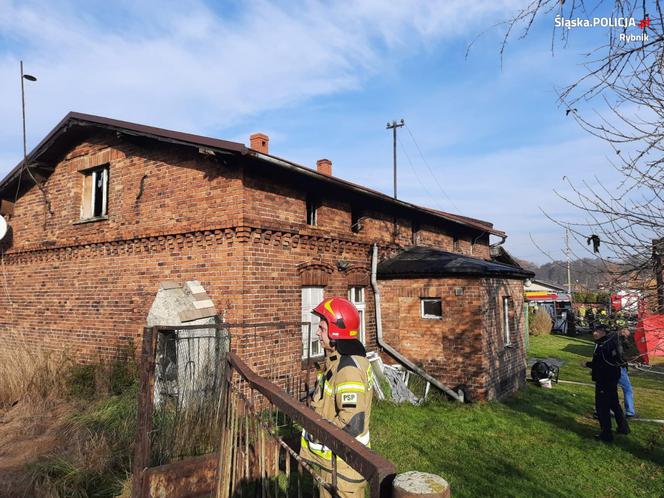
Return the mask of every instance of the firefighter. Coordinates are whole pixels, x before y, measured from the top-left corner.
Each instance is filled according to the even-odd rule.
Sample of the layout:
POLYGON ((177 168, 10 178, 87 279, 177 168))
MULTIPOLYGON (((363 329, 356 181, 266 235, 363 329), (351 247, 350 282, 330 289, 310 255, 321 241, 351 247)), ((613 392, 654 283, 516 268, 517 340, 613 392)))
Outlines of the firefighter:
MULTIPOLYGON (((366 446, 370 447, 369 432, 369 422, 371 409, 373 377, 364 347, 358 339, 360 322, 359 313, 351 302, 343 298, 333 297, 324 300, 311 312, 321 318, 317 332, 326 355, 324 369, 320 375, 310 406, 321 416, 349 434, 366 446)), ((300 455, 311 464, 320 469, 322 478, 328 483, 332 483, 332 452, 304 430, 302 434, 300 455)), ((363 498, 366 482, 362 476, 337 456, 337 491, 340 497, 363 498)), ((329 497, 330 493, 321 487, 321 497, 329 497)))
POLYGON ((621 331, 627 327, 627 321, 623 312, 619 311, 616 315, 614 323, 615 328, 621 331))
POLYGON ((617 427, 617 433, 626 435, 631 432, 619 401, 617 387, 621 374, 621 368, 624 363, 622 356, 622 350, 616 333, 608 334, 606 327, 601 325, 595 328, 593 335, 596 344, 592 360, 586 363, 586 366, 592 369, 592 379, 595 383, 595 408, 599 420, 601 432, 595 437, 607 443, 613 441, 613 437, 611 417, 611 411, 615 415, 617 427))

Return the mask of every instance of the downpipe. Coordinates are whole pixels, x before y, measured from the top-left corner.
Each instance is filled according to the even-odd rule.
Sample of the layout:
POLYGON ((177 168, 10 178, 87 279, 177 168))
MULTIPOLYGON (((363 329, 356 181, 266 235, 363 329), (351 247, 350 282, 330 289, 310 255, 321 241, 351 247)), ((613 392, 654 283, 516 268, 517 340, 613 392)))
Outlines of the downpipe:
POLYGON ((371 270, 371 283, 374 294, 375 303, 376 329, 377 342, 380 347, 391 355, 396 360, 405 367, 419 375, 427 381, 452 398, 462 403, 465 401, 462 389, 456 392, 443 384, 420 368, 384 341, 382 333, 381 299, 377 281, 378 247, 374 242, 373 247, 371 270))

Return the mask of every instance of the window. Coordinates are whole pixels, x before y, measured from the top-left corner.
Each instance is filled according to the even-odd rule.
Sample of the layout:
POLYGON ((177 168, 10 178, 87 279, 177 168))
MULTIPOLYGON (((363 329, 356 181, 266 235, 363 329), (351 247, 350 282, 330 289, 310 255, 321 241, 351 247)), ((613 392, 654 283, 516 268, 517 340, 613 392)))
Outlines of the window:
POLYGON ((506 347, 511 345, 510 326, 510 315, 512 314, 513 308, 510 297, 503 297, 503 328, 504 344, 506 347))
POLYGON ((362 225, 361 221, 362 215, 361 211, 355 207, 351 207, 351 228, 352 232, 357 233, 361 231, 362 225))
POLYGON ((459 253, 461 250, 460 240, 456 237, 454 237, 453 240, 453 252, 459 253))
POLYGON ((440 298, 421 298, 421 317, 427 319, 442 319, 442 303, 440 298))
POLYGON ((319 205, 318 200, 311 196, 308 196, 306 200, 306 224, 313 226, 317 226, 317 213, 319 205))
POLYGON ((104 166, 85 171, 84 170, 81 212, 81 219, 91 219, 103 217, 107 215, 108 186, 109 170, 108 165, 104 166))
POLYGON ((321 286, 305 286, 301 288, 302 294, 301 306, 302 326, 302 339, 303 349, 302 358, 305 359, 321 356, 323 352, 317 333, 319 318, 310 312, 324 299, 324 288, 321 286))
POLYGON ((365 288, 361 286, 354 286, 349 288, 349 300, 354 304, 358 311, 360 319, 359 341, 365 344, 365 312, 366 308, 365 301, 365 288))

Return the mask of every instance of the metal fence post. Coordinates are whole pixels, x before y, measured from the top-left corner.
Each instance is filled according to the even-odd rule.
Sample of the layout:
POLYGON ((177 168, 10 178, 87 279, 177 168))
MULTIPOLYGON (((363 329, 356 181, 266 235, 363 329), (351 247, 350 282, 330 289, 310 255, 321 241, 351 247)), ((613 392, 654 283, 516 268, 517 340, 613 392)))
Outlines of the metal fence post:
POLYGON ((145 469, 149 467, 151 450, 150 435, 152 428, 153 394, 154 388, 154 373, 156 346, 158 331, 157 327, 145 327, 143 335, 142 348, 140 359, 140 372, 137 417, 137 430, 132 467, 132 498, 141 498, 144 493, 143 489, 144 473, 145 469))

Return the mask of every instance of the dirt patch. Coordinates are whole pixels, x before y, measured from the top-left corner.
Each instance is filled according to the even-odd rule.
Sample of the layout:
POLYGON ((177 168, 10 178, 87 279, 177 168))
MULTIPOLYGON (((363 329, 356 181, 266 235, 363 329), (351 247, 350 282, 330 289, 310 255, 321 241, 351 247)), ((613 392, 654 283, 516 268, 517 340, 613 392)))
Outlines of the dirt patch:
POLYGON ((0 410, 0 481, 4 487, 2 492, 12 496, 29 496, 29 480, 26 465, 49 453, 53 453, 60 443, 64 427, 68 417, 75 409, 71 404, 60 400, 53 401, 48 400, 34 403, 20 402, 13 407, 8 409, 0 410))

